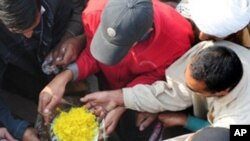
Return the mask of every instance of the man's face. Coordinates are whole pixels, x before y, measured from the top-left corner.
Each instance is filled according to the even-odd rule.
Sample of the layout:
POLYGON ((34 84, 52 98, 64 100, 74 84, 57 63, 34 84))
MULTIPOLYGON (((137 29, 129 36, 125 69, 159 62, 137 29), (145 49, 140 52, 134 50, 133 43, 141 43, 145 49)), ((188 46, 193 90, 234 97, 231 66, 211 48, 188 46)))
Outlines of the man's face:
POLYGON ((22 34, 27 38, 31 38, 34 30, 38 25, 40 22, 41 17, 41 13, 39 12, 37 12, 37 15, 35 20, 33 24, 28 28, 22 31, 17 31, 14 29, 9 29, 11 32, 16 33, 22 34))
POLYGON ((197 80, 194 78, 193 78, 191 70, 190 63, 189 63, 186 68, 185 72, 185 76, 186 86, 192 91, 196 94, 201 96, 208 97, 222 96, 225 95, 224 91, 215 93, 212 93, 206 90, 206 86, 205 82, 201 80, 197 80))

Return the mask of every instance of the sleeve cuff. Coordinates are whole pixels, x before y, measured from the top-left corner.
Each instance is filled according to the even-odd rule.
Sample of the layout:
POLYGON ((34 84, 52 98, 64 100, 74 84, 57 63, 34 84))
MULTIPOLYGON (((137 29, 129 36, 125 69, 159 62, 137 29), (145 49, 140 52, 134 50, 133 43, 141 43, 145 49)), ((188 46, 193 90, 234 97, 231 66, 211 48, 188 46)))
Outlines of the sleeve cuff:
POLYGON ((27 121, 21 121, 18 125, 13 134, 13 136, 19 140, 22 140, 22 138, 24 134, 24 133, 26 130, 30 125, 27 121))
POLYGON ((122 90, 124 102, 124 107, 128 109, 128 108, 131 109, 135 109, 132 107, 136 106, 133 104, 135 104, 134 102, 134 98, 132 93, 132 89, 130 88, 123 88, 122 90))
POLYGON ((190 130, 192 131, 196 131, 202 128, 209 126, 209 122, 206 120, 201 119, 190 115, 188 115, 188 117, 186 125, 184 126, 185 128, 190 130))
POLYGON ((83 32, 82 24, 77 22, 70 22, 69 25, 68 29, 67 27, 67 32, 71 32, 70 33, 75 36, 82 34, 83 32))
POLYGON ((78 80, 77 79, 79 74, 78 71, 79 73, 78 67, 76 63, 74 63, 69 65, 68 64, 67 69, 71 71, 73 75, 73 80, 72 81, 78 80))

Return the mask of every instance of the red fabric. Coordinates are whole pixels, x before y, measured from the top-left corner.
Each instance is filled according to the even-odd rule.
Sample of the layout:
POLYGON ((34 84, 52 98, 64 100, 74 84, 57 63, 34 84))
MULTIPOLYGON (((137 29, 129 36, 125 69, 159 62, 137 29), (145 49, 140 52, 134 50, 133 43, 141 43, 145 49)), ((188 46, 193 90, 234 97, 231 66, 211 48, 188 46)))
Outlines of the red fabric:
POLYGON ((112 66, 108 66, 100 63, 96 61, 90 53, 90 45, 91 41, 100 21, 101 13, 103 8, 108 0, 90 0, 87 7, 84 11, 82 15, 87 42, 87 46, 80 56, 77 61, 77 65, 79 70, 79 75, 78 79, 83 79, 90 75, 95 73, 101 71, 107 82, 108 89, 115 89, 122 88, 128 86, 133 86, 140 83, 145 84, 150 84, 158 80, 163 80, 165 73, 165 69, 189 49, 193 40, 193 34, 191 24, 187 21, 172 8, 169 6, 156 0, 153 0, 154 14, 154 31, 147 40, 140 42, 135 46, 131 48, 129 52, 121 62, 116 65, 112 66))

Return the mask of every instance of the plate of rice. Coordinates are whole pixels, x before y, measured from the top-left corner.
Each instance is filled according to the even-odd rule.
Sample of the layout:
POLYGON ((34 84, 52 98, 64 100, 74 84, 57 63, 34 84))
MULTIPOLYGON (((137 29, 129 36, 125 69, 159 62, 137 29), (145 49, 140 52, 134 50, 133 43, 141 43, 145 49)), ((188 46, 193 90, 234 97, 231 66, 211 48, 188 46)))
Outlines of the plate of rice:
POLYGON ((82 107, 71 107, 68 112, 64 111, 60 111, 58 115, 56 116, 52 122, 50 129, 50 133, 51 139, 53 141, 98 141, 99 124, 95 115, 87 110, 86 108, 82 107))

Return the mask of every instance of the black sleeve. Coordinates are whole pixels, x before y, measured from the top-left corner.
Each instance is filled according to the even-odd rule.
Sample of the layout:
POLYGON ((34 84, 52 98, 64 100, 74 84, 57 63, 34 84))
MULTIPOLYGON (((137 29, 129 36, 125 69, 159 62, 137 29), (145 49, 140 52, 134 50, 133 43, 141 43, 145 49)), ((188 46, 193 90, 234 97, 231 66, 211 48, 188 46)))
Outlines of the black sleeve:
POLYGON ((53 32, 55 34, 62 34, 66 31, 74 35, 79 35, 83 33, 83 28, 82 23, 81 14, 85 6, 85 4, 87 0, 44 0, 45 2, 49 4, 54 14, 53 19, 54 17, 53 32))
MULTIPOLYGON (((0 90, 2 87, 3 82, 1 81, 3 81, 3 77, 7 67, 6 63, 3 63, 5 62, 1 59, 3 58, 0 58, 0 90)), ((0 42, 0 46, 1 48, 1 43, 0 42)), ((1 49, 0 50, 1 52, 1 49)))
POLYGON ((51 30, 53 41, 52 46, 55 46, 62 38, 65 34, 67 32, 72 34, 73 35, 79 35, 83 33, 83 29, 81 17, 81 13, 83 9, 85 6, 87 0, 43 0, 42 3, 46 10, 43 16, 43 17, 47 18, 51 26, 50 28, 51 30))
POLYGON ((71 4, 73 11, 71 18, 68 24, 67 31, 73 34, 74 35, 78 35, 82 33, 83 32, 82 19, 81 17, 83 9, 84 9, 88 0, 71 0, 71 4))

